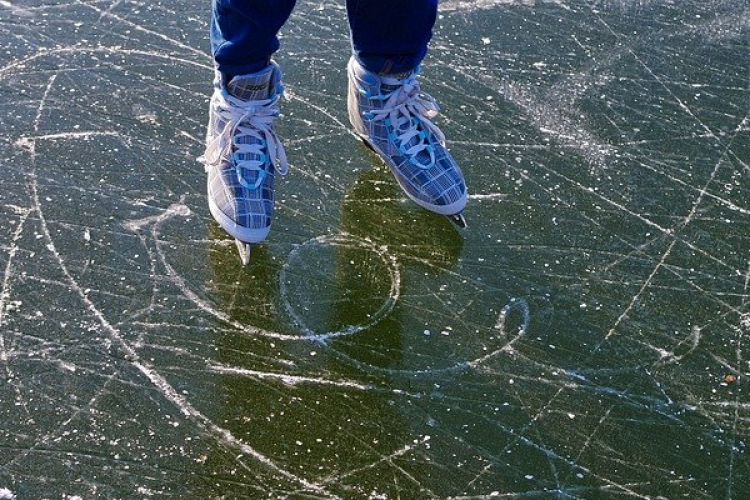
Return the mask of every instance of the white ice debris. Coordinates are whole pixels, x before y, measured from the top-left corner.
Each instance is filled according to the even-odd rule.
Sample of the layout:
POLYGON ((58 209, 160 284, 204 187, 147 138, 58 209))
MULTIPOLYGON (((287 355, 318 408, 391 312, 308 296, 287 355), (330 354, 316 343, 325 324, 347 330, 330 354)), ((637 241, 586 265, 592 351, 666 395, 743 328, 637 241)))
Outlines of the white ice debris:
POLYGON ((4 488, 0 488, 0 500, 15 500, 15 495, 8 489, 4 488))

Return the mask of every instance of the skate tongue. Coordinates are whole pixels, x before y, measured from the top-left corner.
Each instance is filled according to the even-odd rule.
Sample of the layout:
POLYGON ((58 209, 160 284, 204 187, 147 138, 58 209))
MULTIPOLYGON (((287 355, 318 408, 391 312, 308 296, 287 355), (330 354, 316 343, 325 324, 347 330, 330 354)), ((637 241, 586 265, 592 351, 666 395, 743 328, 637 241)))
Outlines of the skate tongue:
POLYGON ((404 71, 406 72, 387 74, 383 74, 379 75, 380 80, 381 84, 381 90, 385 92, 390 92, 396 89, 401 86, 403 81, 412 76, 417 70, 404 71))
POLYGON ((273 82, 271 81, 274 74, 273 65, 268 68, 258 73, 246 75, 240 75, 233 77, 227 86, 228 92, 233 96, 239 99, 248 101, 263 100, 270 98, 272 94, 273 82))
POLYGON ((414 70, 409 70, 404 72, 391 74, 385 74, 380 76, 389 79, 394 79, 401 80, 405 79, 413 74, 414 70))

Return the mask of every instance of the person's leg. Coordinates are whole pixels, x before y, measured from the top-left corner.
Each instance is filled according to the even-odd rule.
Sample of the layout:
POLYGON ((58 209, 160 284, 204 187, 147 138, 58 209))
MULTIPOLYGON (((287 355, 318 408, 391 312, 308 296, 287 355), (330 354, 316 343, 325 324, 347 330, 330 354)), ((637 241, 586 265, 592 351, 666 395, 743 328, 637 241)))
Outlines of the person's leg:
POLYGON ((212 51, 217 69, 222 74, 225 83, 235 76, 258 72, 270 64, 271 55, 279 48, 279 42, 276 35, 289 16, 295 4, 295 0, 213 0, 213 12, 210 31, 212 51))
POLYGON ((351 32, 351 38, 355 58, 366 70, 380 74, 395 74, 409 71, 415 68, 425 56, 436 18, 438 0, 347 0, 347 10, 351 32))

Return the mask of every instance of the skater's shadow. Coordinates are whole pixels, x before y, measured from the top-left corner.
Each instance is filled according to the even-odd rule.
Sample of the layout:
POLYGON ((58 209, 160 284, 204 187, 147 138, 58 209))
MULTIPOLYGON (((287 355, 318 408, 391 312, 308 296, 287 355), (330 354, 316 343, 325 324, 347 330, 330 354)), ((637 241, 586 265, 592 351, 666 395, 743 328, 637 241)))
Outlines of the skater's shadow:
MULTIPOLYGON (((386 167, 382 166, 362 172, 344 198, 341 207, 340 232, 344 239, 314 238, 297 246, 286 256, 276 256, 264 245, 254 245, 249 265, 242 267, 235 251, 218 225, 210 224, 209 238, 222 242, 209 250, 211 277, 208 286, 218 307, 237 322, 257 328, 302 337, 357 329, 356 335, 344 335, 329 346, 344 353, 345 357, 367 366, 398 369, 402 357, 404 310, 397 300, 383 317, 372 320, 385 303, 393 300, 392 293, 396 285, 400 295, 409 295, 410 281, 404 274, 438 275, 456 265, 463 246, 463 239, 457 228, 446 218, 422 209, 406 198, 386 167), (399 267, 398 283, 394 283, 393 264, 399 267)), ((291 357, 311 349, 301 341, 286 342, 291 357)), ((243 345, 234 345, 232 349, 241 353, 243 345)), ((231 344, 247 344, 235 337, 231 344)))
MULTIPOLYGON (((374 247, 385 249, 386 258, 393 259, 402 271, 412 271, 419 268, 421 272, 437 274, 455 265, 461 252, 463 239, 448 219, 422 209, 406 198, 386 167, 382 166, 362 172, 343 200, 341 214, 341 231, 353 240, 369 241, 374 247)), ((373 290, 383 290, 392 284, 382 262, 365 258, 361 248, 343 245, 336 248, 336 269, 335 278, 340 295, 339 306, 330 310, 330 322, 338 329, 359 320, 367 311, 360 309, 374 299, 373 290)), ((333 343, 333 347, 350 358, 367 365, 400 370, 403 353, 403 329, 405 312, 398 301, 390 313, 383 319, 353 337, 343 337, 333 343)), ((401 272, 399 276, 399 295, 409 295, 410 280, 401 272)))
MULTIPOLYGON (((279 294, 278 279, 282 263, 265 245, 253 245, 250 261, 246 266, 242 265, 233 241, 218 224, 212 222, 208 229, 209 240, 215 242, 208 249, 209 272, 206 287, 213 305, 234 322, 257 330, 292 334, 296 333, 284 320, 284 312, 279 310, 280 299, 279 294)), ((247 362, 247 352, 253 352, 254 358, 265 353, 271 355, 273 348, 269 340, 242 332, 233 333, 230 326, 219 338, 221 357, 220 362, 240 366, 247 362)))
POLYGON ((407 200, 385 168, 363 172, 342 201, 340 235, 321 235, 293 247, 290 253, 278 257, 265 245, 254 246, 249 264, 242 268, 233 243, 216 224, 210 225, 209 236, 215 243, 208 252, 210 270, 208 287, 213 304, 237 323, 295 338, 287 340, 253 335, 227 325, 217 329, 215 358, 210 363, 235 370, 221 375, 221 394, 214 410, 233 433, 270 457, 281 457, 293 464, 297 459, 287 454, 290 443, 320 436, 337 435, 335 444, 309 448, 306 460, 335 464, 344 455, 349 462, 363 432, 379 454, 403 446, 411 432, 411 421, 392 403, 390 393, 333 388, 313 384, 290 388, 274 380, 299 376, 307 380, 379 381, 389 386, 398 382, 397 371, 413 368, 413 349, 422 332, 403 326, 410 318, 410 309, 401 299, 412 292, 413 276, 438 275, 455 266, 462 249, 462 237, 447 219, 425 211, 407 200), (314 334, 324 336, 327 332, 355 332, 321 341, 313 340, 314 334), (325 407, 301 404, 303 400, 327 401, 325 407), (352 419, 353 406, 363 413, 352 419), (269 380, 254 374, 269 374, 269 380), (386 303, 386 313, 379 315, 386 303), (348 408, 344 413, 334 408, 348 408), (393 289, 399 290, 394 300, 393 289), (300 421, 306 422, 301 432, 300 421))

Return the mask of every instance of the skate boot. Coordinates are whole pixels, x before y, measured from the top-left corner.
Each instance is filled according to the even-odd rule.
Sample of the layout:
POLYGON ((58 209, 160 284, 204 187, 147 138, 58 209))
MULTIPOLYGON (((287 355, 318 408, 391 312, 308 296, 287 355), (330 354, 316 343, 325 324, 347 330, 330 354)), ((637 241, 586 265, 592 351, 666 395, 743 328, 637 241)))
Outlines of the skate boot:
POLYGON ((207 174, 208 203, 211 214, 225 231, 235 238, 242 263, 248 264, 251 245, 264 241, 270 230, 274 209, 274 185, 276 174, 287 175, 288 167, 285 151, 273 127, 273 122, 280 115, 276 104, 283 92, 280 69, 274 62, 259 73, 236 76, 225 86, 217 72, 214 92, 210 104, 210 114, 206 140, 206 151, 202 158, 207 174))
POLYGON ((400 186, 408 197, 422 207, 448 217, 460 227, 467 227, 462 213, 467 201, 467 190, 462 172, 445 147, 445 136, 431 121, 437 114, 439 109, 434 99, 420 91, 417 69, 409 73, 397 75, 380 75, 367 71, 352 56, 348 66, 348 108, 350 120, 356 132, 388 165, 400 186))

